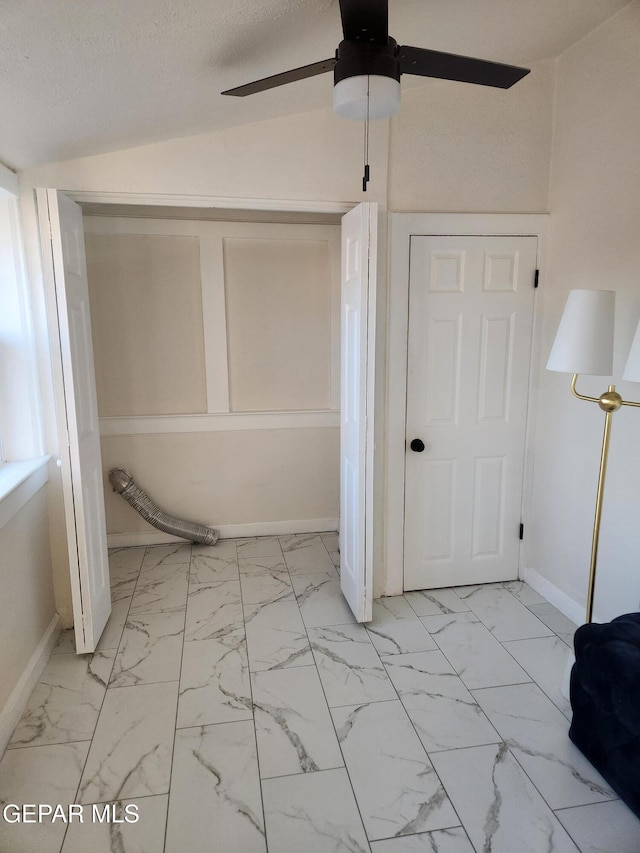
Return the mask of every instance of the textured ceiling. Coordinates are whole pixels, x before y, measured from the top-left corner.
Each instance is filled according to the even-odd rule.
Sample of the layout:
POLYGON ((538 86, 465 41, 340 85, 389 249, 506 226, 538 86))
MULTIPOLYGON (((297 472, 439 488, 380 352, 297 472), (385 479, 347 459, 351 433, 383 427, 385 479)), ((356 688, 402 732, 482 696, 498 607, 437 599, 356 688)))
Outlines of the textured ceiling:
MULTIPOLYGON (((221 97, 221 90, 288 69, 332 56, 341 36, 338 0, 1 0, 0 5, 0 161, 16 170, 31 165, 205 132, 330 105, 332 80, 330 73, 247 98, 221 97)), ((389 0, 390 32, 398 42, 522 65, 557 56, 627 4, 629 0, 389 0)), ((417 80, 404 76, 403 87, 417 80)))

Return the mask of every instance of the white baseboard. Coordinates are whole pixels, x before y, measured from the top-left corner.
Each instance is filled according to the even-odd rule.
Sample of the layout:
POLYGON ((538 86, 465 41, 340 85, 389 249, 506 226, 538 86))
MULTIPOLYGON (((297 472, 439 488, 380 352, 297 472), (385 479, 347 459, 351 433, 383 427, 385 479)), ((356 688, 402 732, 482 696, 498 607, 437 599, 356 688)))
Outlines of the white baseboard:
MULTIPOLYGON (((309 533, 332 532, 338 530, 338 518, 321 518, 319 519, 279 521, 275 522, 261 522, 213 526, 218 532, 221 539, 287 535, 309 533)), ((150 530, 141 532, 114 534, 107 534, 108 548, 144 546, 185 542, 181 538, 157 531, 150 530)))
POLYGON ((565 615, 565 616, 578 625, 582 625, 585 620, 585 610, 584 606, 576 602, 551 582, 533 569, 525 567, 523 580, 565 615))
POLYGON ((23 713, 33 689, 40 678, 58 638, 60 631, 60 617, 55 614, 42 637, 4 707, 0 712, 0 756, 2 755, 23 713))

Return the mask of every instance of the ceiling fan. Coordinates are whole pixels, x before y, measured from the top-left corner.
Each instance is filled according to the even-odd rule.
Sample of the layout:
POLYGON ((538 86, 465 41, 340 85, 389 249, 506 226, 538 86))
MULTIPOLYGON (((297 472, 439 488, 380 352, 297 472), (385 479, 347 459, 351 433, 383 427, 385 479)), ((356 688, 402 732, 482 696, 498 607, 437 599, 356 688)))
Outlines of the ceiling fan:
POLYGON ((507 89, 529 73, 529 69, 417 47, 401 46, 388 34, 388 0, 339 0, 344 38, 340 43, 333 57, 227 90, 221 94, 242 97, 334 70, 334 110, 339 116, 361 120, 388 118, 400 107, 400 78, 402 74, 408 74, 452 80, 507 89))

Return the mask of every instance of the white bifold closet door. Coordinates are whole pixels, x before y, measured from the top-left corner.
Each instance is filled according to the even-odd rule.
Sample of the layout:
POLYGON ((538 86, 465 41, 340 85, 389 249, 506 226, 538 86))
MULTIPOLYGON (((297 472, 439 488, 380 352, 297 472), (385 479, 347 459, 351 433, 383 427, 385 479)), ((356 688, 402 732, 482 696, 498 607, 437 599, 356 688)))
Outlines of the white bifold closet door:
POLYGON ((341 285, 341 406, 340 429, 341 456, 340 465, 340 537, 341 589, 358 622, 370 621, 372 617, 373 585, 373 516, 374 389, 377 234, 377 203, 363 203, 354 208, 342 218, 341 285))
POLYGON ((99 431, 82 214, 81 207, 57 190, 41 189, 37 193, 44 270, 55 286, 55 300, 50 301, 49 310, 57 313, 59 339, 53 342, 58 431, 69 557, 76 644, 77 653, 94 652, 111 611, 110 586, 99 431))

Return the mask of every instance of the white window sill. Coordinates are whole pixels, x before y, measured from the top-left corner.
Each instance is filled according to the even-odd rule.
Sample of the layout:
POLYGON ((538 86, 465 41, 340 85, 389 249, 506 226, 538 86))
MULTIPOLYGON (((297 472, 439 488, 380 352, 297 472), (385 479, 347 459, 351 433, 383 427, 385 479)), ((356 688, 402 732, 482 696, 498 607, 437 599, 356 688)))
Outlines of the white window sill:
POLYGON ((7 524, 48 480, 48 467, 49 455, 16 462, 8 462, 0 465, 0 529, 7 524))

